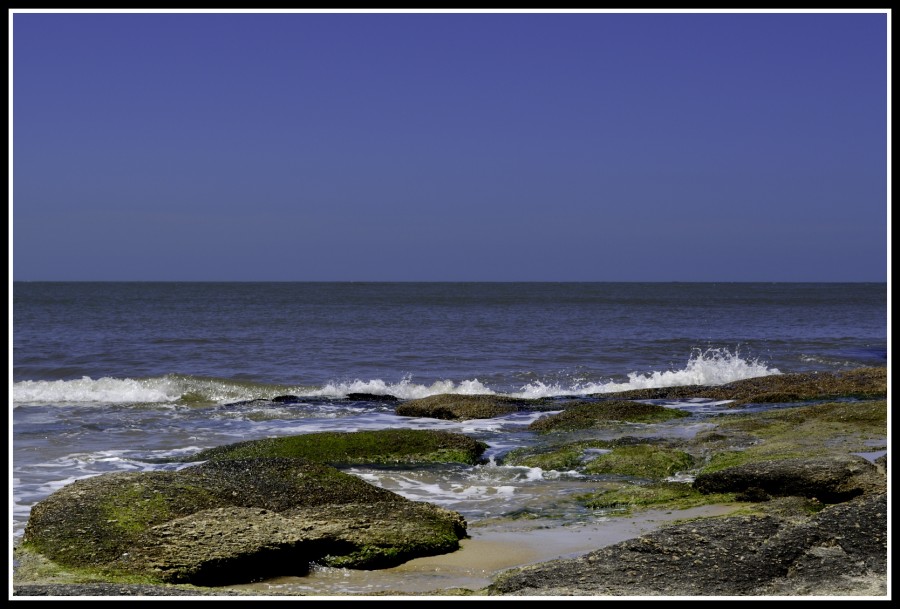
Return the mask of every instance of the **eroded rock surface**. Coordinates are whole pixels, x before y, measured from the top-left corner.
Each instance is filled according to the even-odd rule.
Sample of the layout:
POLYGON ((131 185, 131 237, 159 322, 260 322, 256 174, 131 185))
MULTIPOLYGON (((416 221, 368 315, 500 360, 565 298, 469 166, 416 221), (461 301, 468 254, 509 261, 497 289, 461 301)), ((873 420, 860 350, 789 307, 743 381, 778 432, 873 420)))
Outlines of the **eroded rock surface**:
POLYGON ((866 493, 885 489, 886 480, 873 463, 861 457, 850 455, 841 455, 816 458, 776 460, 753 462, 697 476, 693 484, 694 488, 704 493, 720 493, 729 492, 740 493, 753 492, 757 497, 774 496, 803 496, 817 499, 824 503, 838 503, 866 493))
POLYGON ((492 418, 516 412, 521 409, 539 409, 541 402, 537 400, 528 400, 496 395, 476 395, 438 394, 423 398, 412 400, 398 405, 395 409, 396 414, 400 416, 434 418, 448 420, 492 418))
POLYGON ((873 594, 883 594, 886 580, 887 544, 887 494, 863 495, 849 502, 827 507, 815 515, 800 522, 771 515, 718 518, 681 524, 595 551, 578 558, 557 560, 512 570, 500 575, 488 589, 490 595, 563 596, 663 596, 826 595, 855 594, 864 586, 873 594))
POLYGON ((459 514, 422 502, 415 502, 325 465, 293 459, 267 459, 216 460, 174 472, 119 473, 96 476, 68 485, 34 506, 24 536, 23 545, 62 565, 146 577, 151 581, 210 585, 234 584, 282 575, 303 575, 312 561, 335 566, 372 569, 397 565, 411 558, 454 551, 466 534, 466 522, 459 514))

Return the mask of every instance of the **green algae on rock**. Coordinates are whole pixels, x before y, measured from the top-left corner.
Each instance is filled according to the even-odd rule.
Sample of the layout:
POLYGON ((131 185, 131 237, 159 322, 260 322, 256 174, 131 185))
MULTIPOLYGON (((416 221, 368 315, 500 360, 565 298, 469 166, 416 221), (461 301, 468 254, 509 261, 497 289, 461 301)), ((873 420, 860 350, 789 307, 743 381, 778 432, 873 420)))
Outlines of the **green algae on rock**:
POLYGON ((110 580, 142 578, 146 582, 216 585, 240 583, 283 575, 303 575, 312 560, 352 568, 379 568, 396 565, 411 558, 454 551, 466 534, 466 522, 459 514, 424 502, 415 502, 326 465, 309 463, 298 459, 272 458, 212 461, 173 472, 111 473, 80 480, 59 490, 34 506, 19 551, 35 552, 64 567, 102 574, 110 580))
POLYGON ((411 400, 397 406, 394 412, 399 416, 433 418, 447 420, 482 419, 506 415, 523 409, 532 410, 538 410, 548 408, 543 400, 515 398, 507 396, 487 394, 470 395, 450 394, 436 394, 419 399, 411 400))
POLYGON ((659 480, 690 469, 694 464, 694 457, 682 451, 646 444, 638 445, 617 447, 608 453, 600 455, 586 464, 584 469, 587 473, 596 474, 613 474, 643 478, 654 480, 659 480))
POLYGON ((561 445, 544 449, 524 448, 516 448, 502 457, 502 464, 509 466, 519 466, 540 468, 544 470, 567 471, 582 468, 588 460, 597 456, 600 452, 609 450, 614 445, 614 441, 604 440, 586 440, 566 443, 561 445))
POLYGON ((585 506, 592 509, 615 510, 616 515, 628 515, 636 508, 649 508, 662 506, 668 509, 681 509, 712 504, 728 504, 735 501, 733 494, 727 493, 702 493, 689 484, 681 482, 658 481, 648 484, 620 483, 614 486, 578 498, 585 506))
POLYGON ((552 431, 566 431, 604 427, 621 422, 644 423, 654 423, 689 416, 689 413, 676 409, 657 405, 638 402, 617 400, 600 402, 580 401, 566 405, 564 411, 538 419, 529 425, 530 430, 543 432, 552 431))
POLYGON ((750 462, 697 476, 692 486, 702 493, 742 493, 752 500, 765 501, 771 496, 799 496, 817 499, 823 503, 841 503, 866 493, 886 492, 886 478, 874 464, 860 456, 850 455, 832 455, 823 457, 750 462))
POLYGON ((310 461, 337 465, 380 464, 449 463, 477 464, 488 445, 462 434, 435 430, 387 429, 383 430, 346 432, 321 432, 241 442, 204 450, 186 458, 190 461, 197 461, 265 457, 301 458, 310 461))
POLYGON ((874 442, 887 442, 887 405, 886 400, 833 402, 770 410, 761 413, 728 415, 717 418, 717 426, 713 434, 699 434, 693 443, 696 447, 711 443, 716 449, 700 469, 704 473, 757 461, 810 457, 870 451, 874 442), (729 447, 721 441, 712 438, 739 438, 740 442, 729 447))
POLYGON ((569 471, 573 470, 589 474, 612 474, 653 479, 660 479, 688 469, 694 466, 694 458, 688 453, 668 447, 666 442, 651 443, 644 439, 626 437, 613 440, 580 440, 541 450, 527 449, 517 449, 506 455, 502 461, 503 465, 538 467, 544 470, 569 471))

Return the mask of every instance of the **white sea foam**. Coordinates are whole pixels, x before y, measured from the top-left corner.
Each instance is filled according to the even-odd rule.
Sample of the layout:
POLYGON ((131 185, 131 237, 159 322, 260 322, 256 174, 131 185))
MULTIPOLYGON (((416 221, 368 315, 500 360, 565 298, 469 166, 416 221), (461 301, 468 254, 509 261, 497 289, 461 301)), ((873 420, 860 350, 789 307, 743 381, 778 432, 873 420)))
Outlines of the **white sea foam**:
MULTIPOLYGON (((21 381, 13 384, 13 399, 15 404, 58 403, 128 404, 223 403, 271 398, 285 394, 311 398, 339 399, 354 393, 394 396, 403 400, 417 399, 439 394, 475 395, 501 393, 476 379, 458 381, 442 380, 426 384, 414 383, 410 376, 393 383, 378 379, 331 382, 319 387, 299 387, 266 385, 178 375, 169 375, 147 379, 112 378, 42 381, 21 381)), ((690 385, 717 385, 743 379, 777 374, 781 372, 755 359, 749 360, 726 349, 694 350, 684 368, 646 373, 630 372, 627 382, 603 381, 567 384, 534 382, 508 394, 516 397, 531 398, 616 392, 625 390, 690 385)))
POLYGON ((694 385, 719 385, 743 379, 780 374, 779 369, 771 368, 757 360, 744 360, 737 352, 733 353, 726 349, 708 349, 703 351, 695 349, 685 367, 681 369, 660 372, 656 371, 644 374, 636 372, 629 373, 627 382, 606 382, 577 384, 571 386, 549 385, 539 382, 526 385, 520 391, 512 394, 516 397, 531 398, 549 397, 561 395, 582 395, 598 393, 609 393, 629 390, 694 385))
POLYGON ((457 384, 449 380, 436 381, 430 385, 413 384, 410 377, 406 377, 397 383, 388 383, 380 379, 330 383, 319 389, 305 392, 301 395, 312 397, 341 398, 353 393, 367 393, 377 395, 390 395, 403 399, 418 399, 437 394, 456 394, 465 395, 494 394, 495 392, 481 383, 476 379, 463 381, 457 384))
POLYGON ((79 402, 102 403, 165 403, 177 401, 184 391, 164 377, 144 380, 104 378, 94 379, 86 376, 76 380, 38 381, 22 381, 14 383, 13 390, 14 403, 74 403, 79 402))
POLYGON ((348 471, 374 485, 383 487, 413 500, 427 501, 446 507, 457 509, 486 503, 507 502, 522 491, 529 482, 542 479, 542 471, 538 468, 490 466, 465 469, 455 473, 444 472, 438 476, 427 470, 400 474, 396 472, 387 473, 381 470, 353 469, 348 471))

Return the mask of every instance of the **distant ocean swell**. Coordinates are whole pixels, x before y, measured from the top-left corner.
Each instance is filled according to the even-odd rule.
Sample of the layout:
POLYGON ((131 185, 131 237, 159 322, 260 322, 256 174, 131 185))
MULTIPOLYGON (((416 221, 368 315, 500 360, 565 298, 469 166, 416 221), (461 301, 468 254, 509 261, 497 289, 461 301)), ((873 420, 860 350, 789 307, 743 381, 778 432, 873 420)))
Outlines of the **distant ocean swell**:
MULTIPOLYGON (((329 382, 321 386, 293 386, 255 383, 168 373, 164 376, 140 379, 107 377, 95 379, 87 377, 71 380, 39 381, 20 381, 13 384, 13 405, 57 403, 62 404, 82 403, 105 404, 169 404, 192 405, 217 404, 256 399, 269 399, 281 395, 315 398, 339 399, 353 393, 396 396, 401 399, 415 399, 443 393, 464 394, 495 394, 500 392, 476 379, 456 381, 442 380, 427 384, 416 384, 410 376, 395 383, 379 379, 329 382)), ((683 368, 645 373, 629 372, 625 382, 610 380, 583 381, 566 384, 535 381, 503 394, 524 398, 533 398, 615 392, 633 389, 694 385, 719 385, 743 379, 782 373, 757 359, 746 359, 726 349, 695 349, 683 368)))

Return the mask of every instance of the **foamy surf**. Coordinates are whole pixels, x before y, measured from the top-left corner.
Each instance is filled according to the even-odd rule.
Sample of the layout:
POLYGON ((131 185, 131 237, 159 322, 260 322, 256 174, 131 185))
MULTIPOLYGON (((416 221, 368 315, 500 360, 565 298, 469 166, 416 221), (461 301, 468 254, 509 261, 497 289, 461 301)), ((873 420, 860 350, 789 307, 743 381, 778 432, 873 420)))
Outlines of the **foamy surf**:
POLYGON ((720 385, 744 379, 781 374, 777 368, 769 368, 767 364, 756 359, 748 360, 726 349, 694 350, 684 369, 643 373, 634 372, 628 373, 628 382, 610 382, 581 383, 568 386, 533 383, 525 386, 518 392, 511 394, 515 397, 530 398, 551 397, 565 395, 584 395, 602 393, 610 393, 630 390, 695 385, 720 385))
MULTIPOLYGON (((361 467, 346 470, 376 486, 382 487, 415 501, 424 501, 457 511, 465 515, 484 514, 500 515, 516 509, 521 502, 539 497, 549 491, 541 483, 547 480, 558 480, 568 478, 561 472, 546 472, 540 468, 489 464, 472 468, 460 467, 449 471, 423 468, 402 472, 361 467)), ((574 475, 568 482, 579 492, 586 492, 590 485, 582 475, 574 475)))
POLYGON ((33 403, 154 404, 184 404, 188 405, 221 404, 260 399, 271 399, 281 395, 291 395, 300 398, 341 399, 353 394, 388 395, 405 400, 418 399, 439 394, 475 395, 480 394, 500 394, 523 398, 535 398, 617 392, 629 390, 689 385, 718 385, 749 378, 780 374, 779 370, 756 359, 746 359, 726 349, 694 350, 684 368, 646 373, 630 372, 625 382, 608 381, 582 382, 568 384, 535 382, 526 385, 515 391, 504 393, 475 379, 459 381, 441 380, 426 384, 415 383, 409 375, 394 383, 379 379, 330 382, 320 387, 261 384, 179 375, 170 375, 147 379, 83 378, 74 380, 40 381, 20 381, 13 385, 13 400, 16 405, 33 403))
POLYGON ((107 378, 93 379, 86 376, 76 380, 38 381, 20 381, 13 385, 13 398, 15 403, 79 403, 83 402, 100 403, 164 403, 173 402, 183 397, 183 390, 164 378, 143 380, 107 378))

